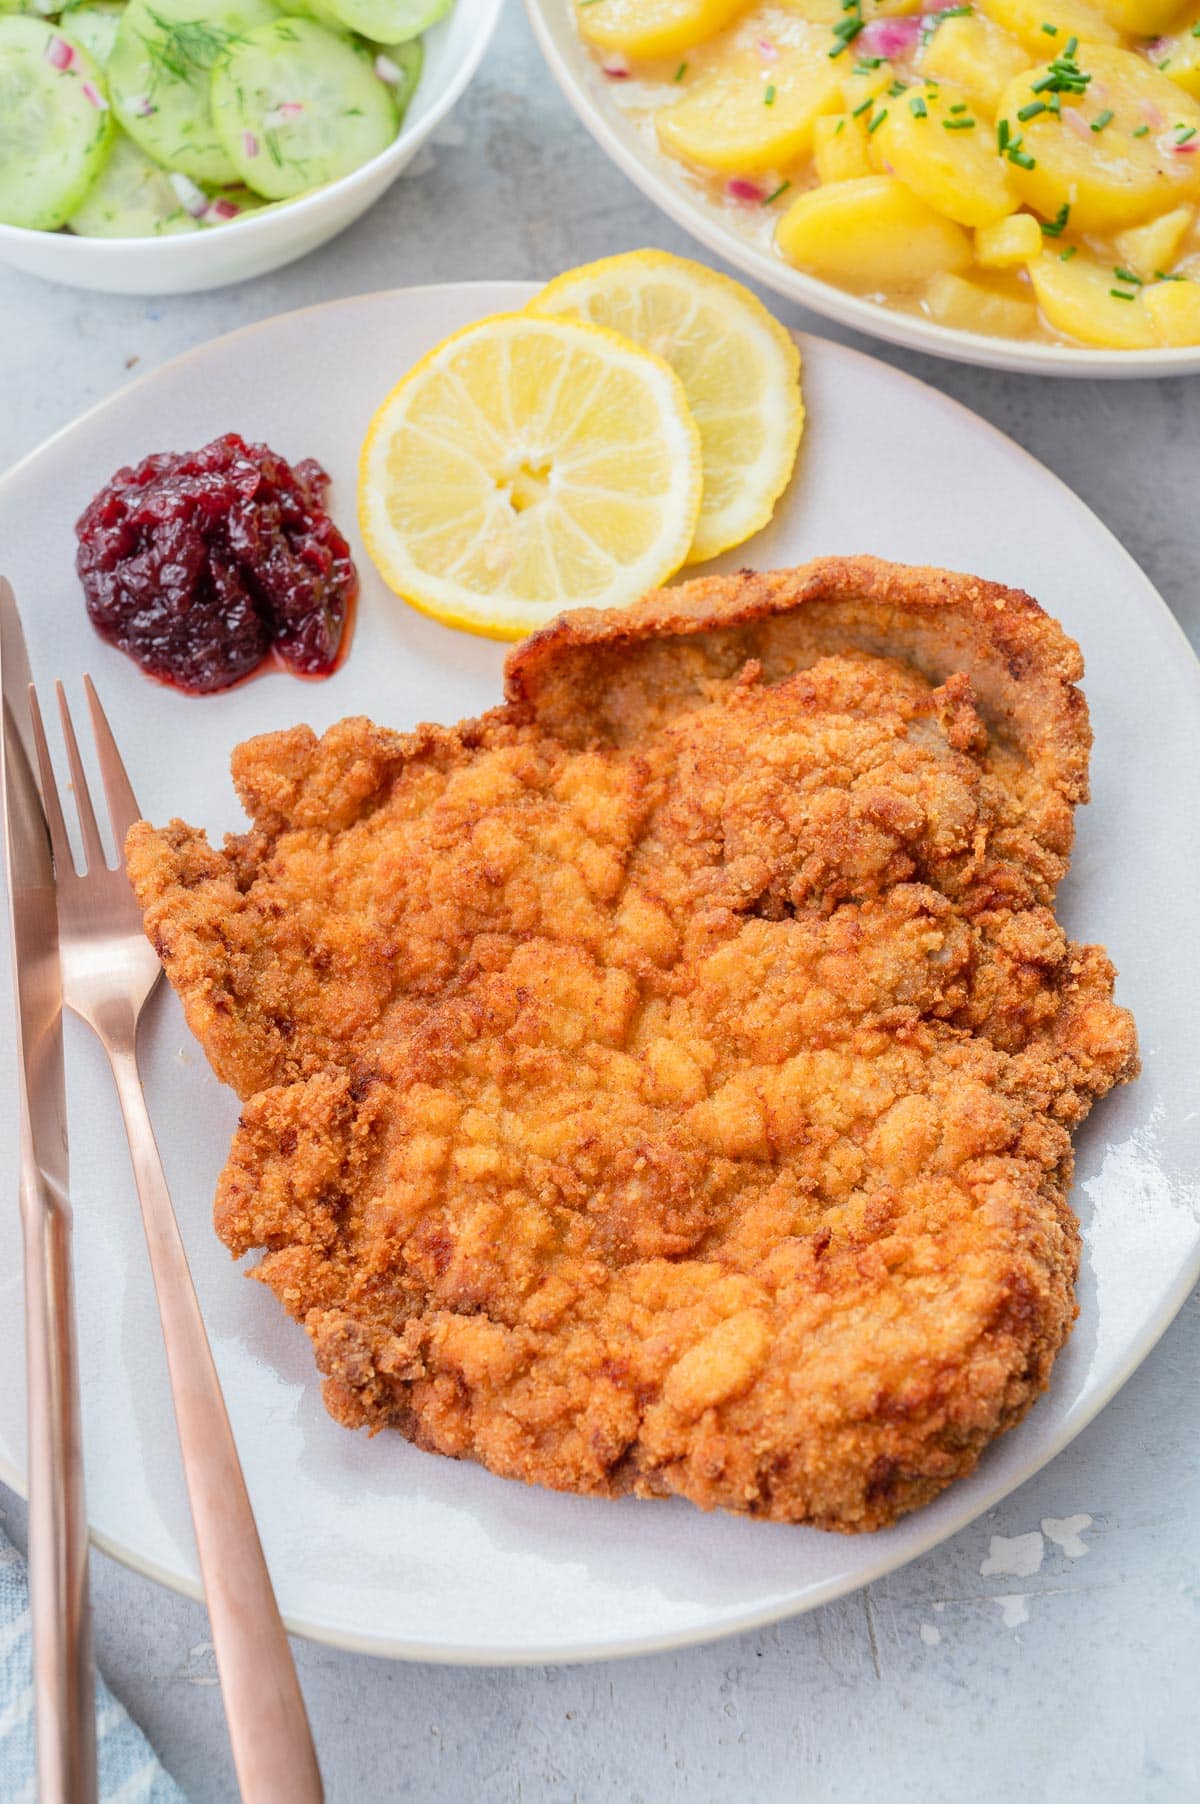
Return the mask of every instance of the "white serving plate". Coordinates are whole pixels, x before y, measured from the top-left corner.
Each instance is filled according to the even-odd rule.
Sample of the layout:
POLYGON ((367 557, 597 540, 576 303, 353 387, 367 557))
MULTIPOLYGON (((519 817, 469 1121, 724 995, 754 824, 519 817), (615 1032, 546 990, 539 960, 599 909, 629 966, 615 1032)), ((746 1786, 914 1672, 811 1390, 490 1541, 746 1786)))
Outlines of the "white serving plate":
MULTIPOLYGON (((720 562, 779 566, 822 553, 863 552, 974 571, 1035 592, 1083 643, 1096 740, 1092 807, 1081 811, 1075 864, 1061 903, 1069 927, 1109 945, 1121 972, 1117 995, 1137 1012, 1146 1067, 1141 1080, 1100 1104, 1080 1136, 1074 1201, 1085 1230, 1079 1321, 1044 1398, 968 1479, 889 1531, 855 1538, 700 1513, 683 1502, 605 1502, 551 1494, 414 1450, 397 1436, 350 1435, 325 1415, 307 1340, 265 1289, 241 1278, 210 1228, 210 1204, 238 1108, 211 1076, 170 991, 159 991, 143 1035, 149 1100, 283 1612, 297 1632, 379 1654, 455 1662, 510 1663, 590 1658, 660 1649, 723 1635, 813 1607, 910 1560, 989 1508, 1055 1455, 1094 1415, 1150 1349, 1200 1273, 1200 1139, 1194 1084, 1200 1053, 1194 898, 1200 891, 1200 843, 1190 829, 1200 748, 1200 668, 1162 601, 1104 527, 1043 467, 957 403, 856 351, 803 338, 809 421, 796 478, 770 529, 720 562)), ((448 331, 529 298, 530 285, 476 284, 378 294, 284 316, 213 342, 142 379, 50 440, 0 482, 0 569, 15 582, 39 683, 61 676, 78 704, 82 672, 95 675, 145 812, 159 822, 176 814, 218 833, 241 823, 227 774, 230 747, 249 734, 306 719, 318 728, 359 710, 397 727, 473 714, 499 699, 504 647, 443 628, 388 596, 366 560, 353 523, 356 454, 372 409, 404 370, 448 331), (115 467, 157 449, 194 447, 233 427, 293 457, 316 454, 333 473, 332 512, 352 536, 364 581, 355 639, 343 668, 327 682, 303 684, 276 672, 222 696, 192 699, 154 684, 91 632, 73 566, 75 516, 115 467)), ((198 1580, 154 1304, 121 1128, 106 1065, 94 1042, 69 1019, 67 1055, 89 1514, 96 1542, 143 1571, 193 1594, 198 1580)), ((0 1041, 0 1478, 22 1486, 25 1460, 13 1052, 7 1033, 0 1041)), ((0 1021, 8 1020, 8 959, 0 947, 0 1021)))
POLYGON ((1200 346, 1137 351, 1104 350, 1034 342, 966 332, 859 297, 791 267, 769 246, 761 247, 731 226, 726 215, 691 186, 679 166, 646 141, 612 98, 612 84, 606 81, 574 27, 572 0, 524 0, 532 28, 556 81, 597 143, 648 198, 707 247, 750 278, 817 313, 881 339, 919 351, 978 366, 1030 373, 1077 377, 1146 378, 1200 373, 1200 346))
POLYGON ((291 203, 254 212, 229 224, 196 233, 153 238, 96 239, 27 229, 0 223, 0 261, 38 276, 84 289, 126 294, 171 294, 212 289, 265 274, 312 251, 350 225, 383 194, 462 95, 481 62, 499 19, 503 0, 457 0, 451 13, 425 35, 425 60, 419 84, 397 137, 383 152, 350 174, 291 203))

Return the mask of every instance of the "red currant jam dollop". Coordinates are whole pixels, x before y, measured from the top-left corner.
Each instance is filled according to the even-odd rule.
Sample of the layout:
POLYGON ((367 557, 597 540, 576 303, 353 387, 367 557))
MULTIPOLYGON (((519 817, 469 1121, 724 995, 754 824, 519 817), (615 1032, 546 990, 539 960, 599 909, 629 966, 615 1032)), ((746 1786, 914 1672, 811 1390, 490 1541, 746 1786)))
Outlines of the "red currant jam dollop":
POLYGON ((292 466, 268 447, 228 433, 195 452, 158 454, 117 472, 77 521, 77 565, 90 618, 103 637, 130 655, 149 675, 200 694, 225 689, 256 668, 274 648, 282 663, 300 675, 323 675, 333 670, 357 579, 348 545, 322 506, 330 478, 314 459, 292 466))

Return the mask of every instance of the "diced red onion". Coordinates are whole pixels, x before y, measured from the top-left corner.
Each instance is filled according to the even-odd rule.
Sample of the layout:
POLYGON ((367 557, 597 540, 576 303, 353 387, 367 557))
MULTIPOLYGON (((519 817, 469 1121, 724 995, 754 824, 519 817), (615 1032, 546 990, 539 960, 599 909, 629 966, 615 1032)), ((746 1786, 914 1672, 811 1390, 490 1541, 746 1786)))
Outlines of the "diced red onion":
POLYGON ((609 79, 618 80, 628 79, 631 73, 631 68, 626 58, 619 53, 613 53, 603 60, 601 66, 603 72, 609 79))
POLYGON ((761 39, 757 41, 756 47, 760 56, 764 61, 773 62, 777 59, 779 53, 776 45, 770 39, 761 39))
POLYGON ((1153 131, 1158 129, 1165 123, 1165 116, 1155 103, 1147 101, 1142 103, 1140 111, 1143 120, 1153 131))
POLYGON ((1171 47, 1169 39, 1160 36, 1147 42, 1143 47, 1144 54, 1153 61, 1157 61, 1161 57, 1168 52, 1171 47))
POLYGON ((1165 135, 1156 140, 1159 148, 1164 154, 1173 155, 1195 155, 1200 148, 1200 135, 1181 143, 1177 137, 1165 135))
POLYGON ((731 178, 726 185, 726 193, 731 199, 742 202, 761 204, 766 192, 759 184, 744 178, 731 178))
POLYGON ((374 72, 379 79, 388 85, 394 86, 399 84, 403 78, 402 72, 398 65, 390 58, 381 52, 375 57, 373 65, 374 72))
POLYGON ((239 216, 241 209, 231 201, 223 197, 219 197, 211 202, 205 210, 203 217, 211 221, 228 221, 239 216))
POLYGON ((96 109, 100 111, 109 111, 109 103, 107 99, 92 82, 88 81, 81 84, 81 91, 87 101, 96 109))
POLYGON ((871 21, 859 35, 854 49, 864 54, 895 60, 907 55, 918 47, 924 27, 939 14, 893 18, 879 18, 871 21))
POLYGON ((144 95, 139 98, 134 107, 136 114, 141 117, 149 117, 156 113, 157 109, 148 96, 144 95))
POLYGON ((168 180, 181 205, 190 216, 198 219, 203 217, 210 205, 208 197, 200 187, 182 172, 173 172, 168 175, 168 180))
POLYGON ((291 118, 300 115, 304 110, 304 104, 296 101, 286 101, 278 104, 276 111, 281 118, 291 118))
POLYGON ((74 47, 60 36, 54 36, 49 39, 44 52, 44 59, 55 69, 63 73, 71 68, 76 58, 74 47))
POLYGON ((244 155, 248 158, 255 158, 259 153, 259 144, 257 136, 248 129, 242 132, 242 147, 244 155))

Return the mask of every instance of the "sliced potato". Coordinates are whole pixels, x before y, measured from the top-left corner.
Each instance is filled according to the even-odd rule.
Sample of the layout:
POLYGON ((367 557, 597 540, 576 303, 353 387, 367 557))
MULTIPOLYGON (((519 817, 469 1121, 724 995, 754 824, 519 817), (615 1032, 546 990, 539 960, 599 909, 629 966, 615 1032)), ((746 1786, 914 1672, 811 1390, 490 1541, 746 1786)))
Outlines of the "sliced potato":
POLYGON ((619 51, 634 57, 669 56, 689 48, 723 28, 747 7, 748 0, 592 0, 585 5, 576 0, 576 21, 583 39, 602 50, 619 51))
POLYGON ((1178 20, 1181 10, 1181 0, 1093 0, 1097 8, 1120 32, 1132 37, 1153 38, 1165 31, 1178 20))
POLYGON ((1022 121, 1020 113, 1051 98, 1046 90, 1036 91, 1048 75, 1045 67, 1020 75, 1005 92, 1000 111, 1013 134, 1023 133, 1023 150, 1034 167, 1013 166, 1012 179, 1023 198, 1048 220, 1068 206, 1072 231, 1104 233, 1138 223, 1200 194, 1200 156, 1175 147, 1189 130, 1200 136, 1200 106, 1140 57, 1126 50, 1086 45, 1078 52, 1080 68, 1092 78, 1083 94, 1061 93, 1061 113, 1047 109, 1022 121))
POLYGON ((1162 72, 1195 98, 1200 99, 1200 37, 1193 28, 1180 36, 1164 38, 1161 49, 1155 48, 1154 60, 1162 72))
POLYGON ((996 269, 1013 268, 1024 264, 1040 254, 1043 244, 1043 235, 1040 223, 1032 214, 1018 212, 994 224, 979 228, 975 233, 974 248, 975 261, 981 268, 996 269))
POLYGON ((1192 280, 1159 282, 1144 290, 1144 306, 1159 342, 1166 346, 1182 346, 1200 344, 1200 282, 1192 280))
POLYGON ((730 173, 753 174, 786 167, 811 154, 815 120, 841 105, 841 78, 835 60, 829 58, 829 33, 818 26, 797 26, 802 39, 767 62, 756 49, 736 50, 697 80, 684 99, 656 113, 656 129, 663 149, 694 166, 730 173))
POLYGON ((1063 47, 1072 36, 1084 44, 1116 44, 1120 34, 1100 11, 1081 0, 979 0, 979 10, 1017 40, 1037 58, 1046 55, 1047 43, 1063 47), (1047 23, 1056 28, 1057 36, 1051 38, 1044 28, 1047 23))
POLYGON ((978 116, 962 92, 946 85, 935 92, 911 90, 888 101, 874 117, 883 119, 872 134, 871 155, 879 167, 888 169, 925 202, 961 225, 972 227, 992 225, 1017 210, 1020 198, 1009 176, 1009 167, 999 155, 991 122, 978 116))
MULTIPOLYGON (((1031 64, 1030 52, 1007 32, 983 18, 971 15, 947 18, 935 29, 920 53, 920 68, 925 75, 957 85, 978 105, 984 107, 992 119, 1007 84, 1031 64)), ((1037 53, 1044 54, 1045 38, 1037 53)))
POLYGON ((1159 342, 1144 303, 1144 291, 1117 282, 1111 267, 1079 253, 1065 262, 1060 251, 1048 251, 1028 265, 1037 300, 1047 321, 1058 331, 1086 345, 1124 349, 1146 349, 1159 342), (1132 295, 1131 299, 1119 299, 1114 291, 1132 295))
POLYGON ((1171 272, 1196 217, 1195 208, 1181 207, 1137 227, 1130 228, 1118 235, 1114 241, 1121 265, 1131 269, 1145 280, 1160 272, 1171 272))
POLYGON ((826 183, 857 178, 871 173, 867 131, 863 115, 857 118, 843 112, 818 118, 814 125, 813 151, 814 165, 820 181, 826 183))
POLYGON ((943 272, 930 279, 925 296, 926 309, 935 320, 949 327, 989 335, 1020 337, 1032 333, 1038 321, 1033 300, 1007 292, 982 280, 974 280, 949 272, 943 272))
POLYGON ((915 288, 940 271, 965 269, 971 259, 971 240, 962 228, 931 208, 893 176, 875 175, 823 186, 799 195, 777 226, 776 239, 782 254, 795 266, 844 284, 868 290, 915 288))

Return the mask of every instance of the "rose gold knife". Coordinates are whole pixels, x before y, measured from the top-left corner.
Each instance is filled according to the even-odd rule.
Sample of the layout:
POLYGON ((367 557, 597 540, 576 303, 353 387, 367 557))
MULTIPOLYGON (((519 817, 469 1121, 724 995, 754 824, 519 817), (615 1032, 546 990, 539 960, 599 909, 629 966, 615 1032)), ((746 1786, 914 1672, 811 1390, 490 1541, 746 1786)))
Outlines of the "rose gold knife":
POLYGON ((30 675, 22 628, 10 585, 0 578, 0 689, 4 699, 0 762, 16 1006, 20 1118, 20 1191, 24 1244, 29 1462, 29 1550, 39 1804, 92 1804, 96 1797, 96 1759, 85 1507, 71 1261, 71 1234, 56 899, 49 836, 34 770, 28 696, 30 675))

